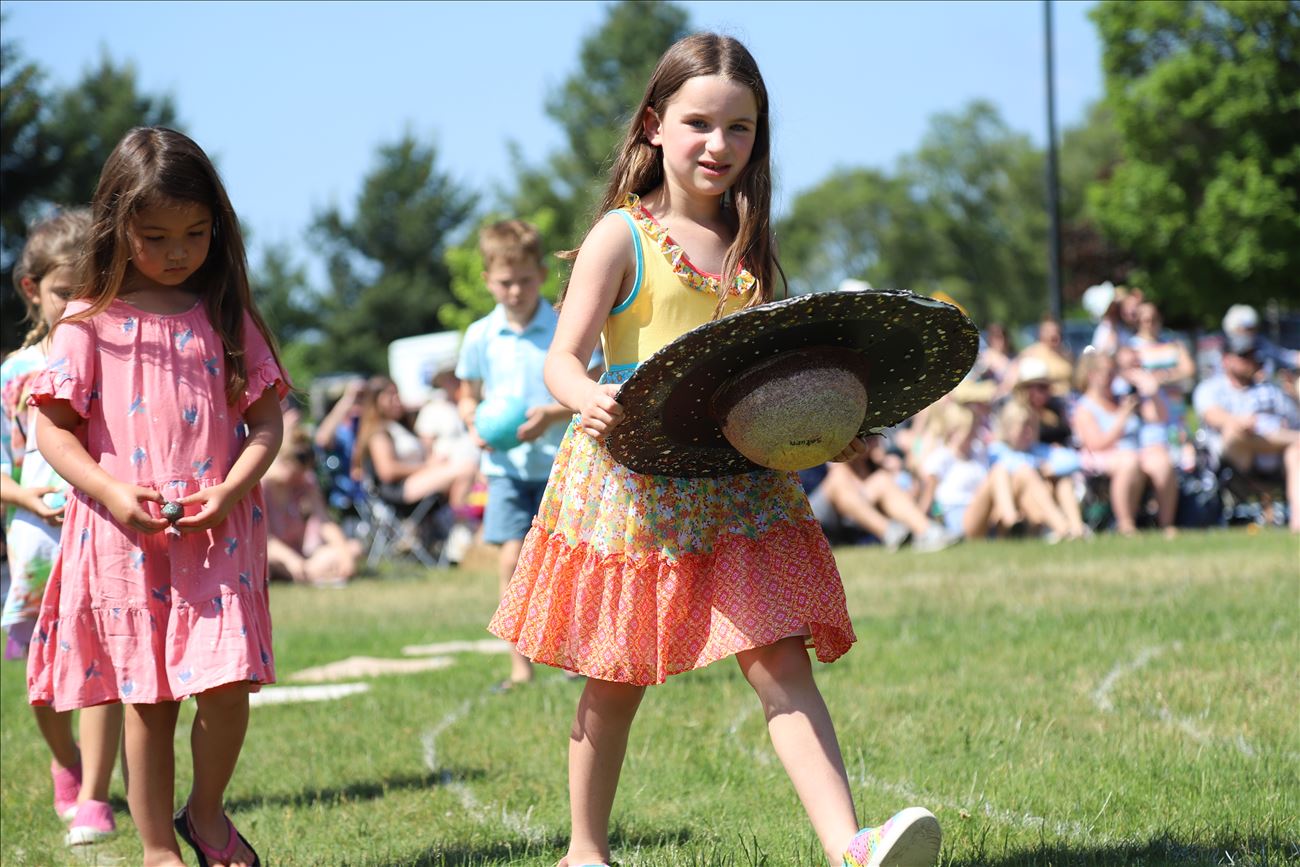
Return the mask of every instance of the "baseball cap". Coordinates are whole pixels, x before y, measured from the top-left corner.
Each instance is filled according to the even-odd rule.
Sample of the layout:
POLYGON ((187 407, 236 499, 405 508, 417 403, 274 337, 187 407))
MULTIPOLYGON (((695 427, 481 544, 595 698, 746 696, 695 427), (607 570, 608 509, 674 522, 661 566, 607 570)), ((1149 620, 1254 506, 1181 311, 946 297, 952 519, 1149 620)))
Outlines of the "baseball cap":
POLYGON ((1259 317, 1257 312, 1252 306, 1244 304, 1235 304, 1228 309, 1222 321, 1222 329, 1228 333, 1234 333, 1256 329, 1259 324, 1259 317))

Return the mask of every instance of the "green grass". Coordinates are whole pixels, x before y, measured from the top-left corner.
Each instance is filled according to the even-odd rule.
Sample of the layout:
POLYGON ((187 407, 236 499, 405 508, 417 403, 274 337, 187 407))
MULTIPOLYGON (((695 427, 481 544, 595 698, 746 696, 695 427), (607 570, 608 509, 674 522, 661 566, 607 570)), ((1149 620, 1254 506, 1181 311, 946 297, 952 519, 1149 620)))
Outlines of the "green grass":
MULTIPOLYGON (((818 680, 835 717, 860 813, 873 822, 912 802, 931 807, 943 823, 945 866, 1300 865, 1300 541, 1284 533, 1235 531, 1060 545, 1011 542, 963 546, 927 556, 865 548, 838 551, 859 642, 839 663, 818 667, 818 680)), ((446 670, 372 679, 369 692, 335 702, 255 707, 247 745, 228 795, 233 817, 271 865, 552 865, 562 855, 567 832, 566 741, 579 685, 546 668, 532 688, 491 696, 485 687, 505 674, 505 657, 460 653, 446 670)), ((757 704, 733 662, 725 661, 650 691, 636 720, 615 812, 615 858, 627 865, 813 865, 820 849, 769 746, 757 704)), ((298 670, 353 655, 398 656, 403 645, 480 637, 494 606, 494 578, 487 573, 394 571, 336 592, 277 586, 273 590, 277 661, 282 680, 298 670)), ((5 865, 70 863, 49 805, 48 757, 26 709, 21 665, 3 665, 0 861, 5 865)), ((114 785, 121 834, 92 853, 99 863, 140 863, 119 780, 114 785)), ((189 703, 178 732, 178 799, 187 791, 189 703)))

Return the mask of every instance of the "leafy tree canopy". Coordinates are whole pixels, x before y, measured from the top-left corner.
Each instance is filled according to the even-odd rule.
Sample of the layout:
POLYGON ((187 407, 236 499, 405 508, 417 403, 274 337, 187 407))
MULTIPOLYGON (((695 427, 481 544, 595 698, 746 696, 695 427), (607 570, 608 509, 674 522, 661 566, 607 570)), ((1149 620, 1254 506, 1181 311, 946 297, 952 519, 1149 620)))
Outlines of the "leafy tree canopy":
POLYGON ((408 134, 395 143, 380 146, 377 164, 364 180, 350 219, 334 206, 317 215, 311 235, 326 258, 329 285, 321 297, 318 323, 322 336, 309 362, 315 371, 348 370, 371 373, 387 370, 387 345, 394 339, 441 329, 439 310, 452 300, 449 270, 443 255, 454 234, 472 217, 478 197, 438 169, 436 148, 408 134))
POLYGON ((1160 302, 1168 317, 1216 321, 1230 301, 1260 304, 1271 298, 1296 298, 1300 258, 1300 3, 1295 0, 1243 0, 1239 2, 1148 0, 1142 3, 1104 2, 1090 13, 1102 36, 1107 103, 1122 141, 1122 161, 1108 179, 1090 189, 1089 202, 1103 231, 1133 252, 1135 276, 1160 302))
POLYGON ((117 64, 106 54, 84 72, 79 82, 66 89, 49 88, 40 66, 24 57, 15 42, 0 42, 0 187, 4 191, 0 209, 0 317, 4 346, 12 346, 17 341, 24 308, 12 285, 11 269, 26 240, 28 226, 53 207, 83 205, 91 200, 104 161, 123 135, 133 127, 143 125, 179 126, 171 97, 144 94, 138 90, 135 69, 131 63, 117 64))
POLYGON ((541 166, 528 166, 521 160, 517 146, 512 145, 517 177, 515 190, 509 197, 510 208, 517 213, 534 213, 544 209, 555 215, 550 237, 563 249, 576 247, 586 232, 614 155, 660 56, 668 47, 689 32, 689 13, 673 3, 642 0, 621 0, 608 6, 604 22, 582 42, 577 70, 546 100, 546 112, 563 130, 567 147, 546 159, 541 166))

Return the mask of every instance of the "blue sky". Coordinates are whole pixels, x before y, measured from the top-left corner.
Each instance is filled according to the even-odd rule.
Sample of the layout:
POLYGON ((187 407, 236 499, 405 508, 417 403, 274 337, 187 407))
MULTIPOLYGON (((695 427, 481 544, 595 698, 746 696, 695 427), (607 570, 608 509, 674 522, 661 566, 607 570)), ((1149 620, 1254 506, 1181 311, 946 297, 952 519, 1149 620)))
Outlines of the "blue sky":
MULTIPOLYGON (((132 61, 145 92, 172 94, 186 129, 217 160, 236 209, 258 242, 288 242, 305 258, 304 234, 314 212, 335 203, 348 212, 379 146, 409 131, 437 143, 442 169, 488 195, 511 179, 506 143, 514 140, 531 163, 561 146, 560 132, 544 113, 544 100, 576 67, 580 42, 602 21, 603 4, 592 2, 359 3, 345 2, 60 3, 5 0, 6 37, 45 68, 53 85, 70 85, 106 50, 115 61, 132 61)), ((1042 3, 1034 0, 999 2, 914 2, 685 2, 694 27, 732 34, 746 43, 762 69, 772 99, 777 212, 837 166, 892 167, 897 157, 916 148, 931 114, 958 110, 975 97, 993 101, 1009 124, 1041 145, 1046 140, 1042 3)), ((1055 2, 1057 129, 1082 120, 1087 105, 1102 95, 1099 40, 1086 12, 1094 2, 1055 2)))

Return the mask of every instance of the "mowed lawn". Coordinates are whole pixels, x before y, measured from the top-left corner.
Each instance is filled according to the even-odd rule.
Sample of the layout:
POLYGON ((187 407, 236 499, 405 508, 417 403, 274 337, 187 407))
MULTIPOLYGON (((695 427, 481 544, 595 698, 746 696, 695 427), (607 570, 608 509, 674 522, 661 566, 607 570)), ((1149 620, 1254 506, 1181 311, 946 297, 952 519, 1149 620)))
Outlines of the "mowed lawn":
MULTIPOLYGON (((1049 546, 1035 541, 972 544, 929 555, 857 547, 838 551, 859 642, 841 662, 817 668, 819 681, 836 720, 860 812, 874 822, 913 802, 931 808, 943 822, 945 865, 1300 865, 1300 540, 1284 532, 1187 532, 1173 543, 1152 536, 1049 546)), ((553 865, 563 853, 567 827, 566 756, 568 731, 580 685, 544 668, 533 686, 497 696, 487 688, 505 673, 505 657, 452 645, 441 668, 366 678, 338 677, 365 690, 330 702, 256 705, 242 761, 229 792, 230 813, 269 865, 553 865)), ((621 865, 814 865, 825 861, 768 741, 762 714, 734 662, 726 661, 649 691, 633 731, 615 814, 615 857, 621 865)), ((356 656, 420 661, 433 651, 404 656, 404 646, 481 641, 494 605, 495 578, 489 570, 433 572, 393 567, 341 591, 273 587, 277 661, 283 686, 302 670, 356 656)), ((21 664, 3 665, 1 862, 5 865, 140 862, 119 776, 113 784, 121 834, 77 859, 62 847, 62 827, 49 805, 48 758, 26 707, 21 664)), ((178 732, 178 800, 188 788, 188 702, 178 732)))

